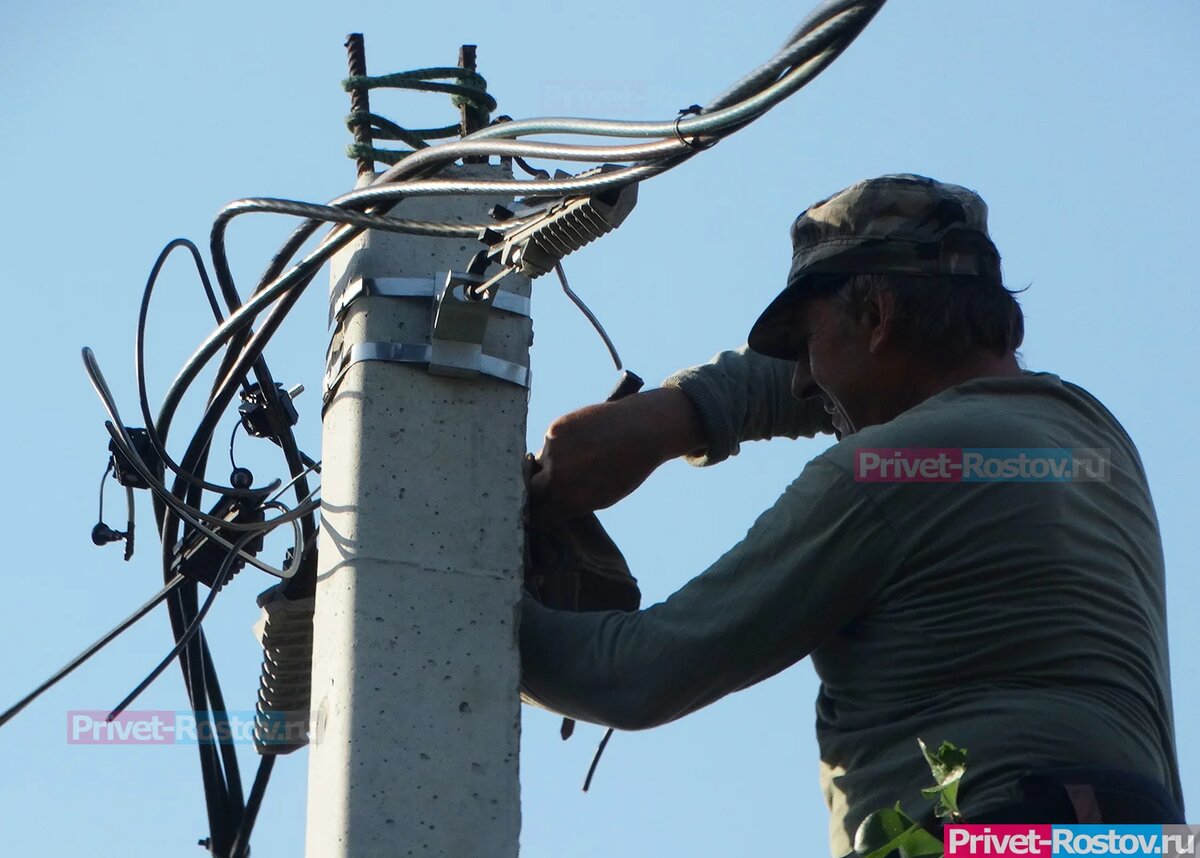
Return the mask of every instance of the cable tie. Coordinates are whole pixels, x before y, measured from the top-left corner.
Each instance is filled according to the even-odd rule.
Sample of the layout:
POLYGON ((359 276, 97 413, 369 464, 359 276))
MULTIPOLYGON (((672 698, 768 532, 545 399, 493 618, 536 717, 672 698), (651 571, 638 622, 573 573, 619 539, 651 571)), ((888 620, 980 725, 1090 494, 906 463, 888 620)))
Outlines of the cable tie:
POLYGON ((700 143, 698 137, 689 140, 684 137, 680 129, 680 122, 685 116, 692 115, 699 115, 703 112, 701 106, 697 104, 693 104, 680 110, 674 122, 674 132, 678 140, 683 144, 694 151, 701 151, 710 147, 716 143, 715 139, 707 143, 700 143))

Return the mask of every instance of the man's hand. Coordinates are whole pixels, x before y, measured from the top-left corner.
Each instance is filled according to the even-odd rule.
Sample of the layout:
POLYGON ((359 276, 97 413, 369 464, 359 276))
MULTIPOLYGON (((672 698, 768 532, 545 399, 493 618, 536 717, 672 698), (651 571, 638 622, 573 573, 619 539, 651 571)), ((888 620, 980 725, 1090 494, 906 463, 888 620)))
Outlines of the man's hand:
POLYGON ((703 449, 706 443, 700 418, 688 397, 676 388, 663 388, 633 395, 616 401, 589 406, 557 418, 547 430, 531 482, 531 511, 535 517, 567 519, 611 506, 635 490, 660 465, 673 458, 703 449))

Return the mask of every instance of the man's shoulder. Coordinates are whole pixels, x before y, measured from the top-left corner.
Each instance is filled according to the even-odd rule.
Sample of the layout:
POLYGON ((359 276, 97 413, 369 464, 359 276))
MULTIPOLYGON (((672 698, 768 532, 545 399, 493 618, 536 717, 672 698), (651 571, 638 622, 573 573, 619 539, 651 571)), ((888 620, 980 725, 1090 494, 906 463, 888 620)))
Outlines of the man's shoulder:
POLYGON ((887 423, 872 426, 844 439, 825 453, 832 462, 852 472, 858 449, 871 449, 1020 448, 1133 446, 1116 420, 1098 400, 1082 388, 1049 373, 1025 373, 1019 376, 975 379, 956 386, 927 399, 887 423))

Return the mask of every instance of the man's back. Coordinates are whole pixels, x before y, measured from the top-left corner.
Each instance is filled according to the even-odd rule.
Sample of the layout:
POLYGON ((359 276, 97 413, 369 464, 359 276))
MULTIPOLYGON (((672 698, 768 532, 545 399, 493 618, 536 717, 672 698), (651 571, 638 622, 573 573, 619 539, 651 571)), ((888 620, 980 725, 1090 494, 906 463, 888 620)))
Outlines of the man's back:
POLYGON ((1024 770, 1077 764, 1110 767, 1150 776, 1179 795, 1169 700, 1163 564, 1157 524, 1142 468, 1132 443, 1106 409, 1084 391, 1048 375, 971 381, 927 400, 893 420, 849 437, 817 459, 857 485, 868 503, 897 536, 892 557, 863 558, 849 566, 871 592, 869 604, 812 653, 823 686, 817 707, 824 787, 834 810, 834 854, 865 813, 903 800, 918 812, 917 789, 929 781, 913 735, 935 745, 946 739, 970 750, 962 797, 966 816, 1015 800, 1010 788, 1024 770), (1066 463, 1063 448, 1091 457, 1070 480, 1038 478, 1057 471, 1034 460, 1066 463), (946 462, 964 457, 982 481, 922 482, 962 474, 946 462), (1028 481, 997 480, 1023 466, 1028 481))

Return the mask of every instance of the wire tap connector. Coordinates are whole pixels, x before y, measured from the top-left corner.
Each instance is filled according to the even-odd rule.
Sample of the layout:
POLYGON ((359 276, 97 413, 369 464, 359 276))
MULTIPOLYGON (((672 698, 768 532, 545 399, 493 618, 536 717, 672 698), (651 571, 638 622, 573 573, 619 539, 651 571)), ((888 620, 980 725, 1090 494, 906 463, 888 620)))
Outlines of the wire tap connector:
POLYGON ((297 425, 299 417, 293 401, 304 389, 302 385, 297 385, 290 389, 285 389, 281 383, 275 383, 275 398, 278 404, 278 411, 276 417, 272 417, 271 402, 259 383, 254 383, 245 389, 241 394, 242 403, 239 407, 239 419, 242 425, 251 436, 270 439, 279 445, 281 429, 297 425), (281 425, 276 425, 275 419, 280 421, 281 425))

